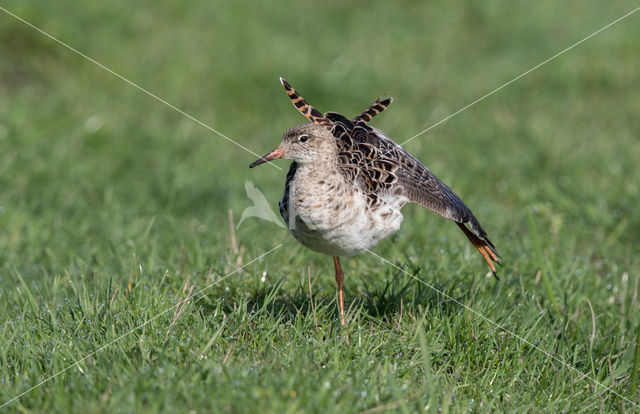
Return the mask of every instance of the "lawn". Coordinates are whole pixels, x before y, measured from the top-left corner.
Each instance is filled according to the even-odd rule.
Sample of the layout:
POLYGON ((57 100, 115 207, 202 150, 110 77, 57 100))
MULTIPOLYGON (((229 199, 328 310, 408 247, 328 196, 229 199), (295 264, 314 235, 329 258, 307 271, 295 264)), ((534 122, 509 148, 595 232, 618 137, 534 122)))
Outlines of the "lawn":
POLYGON ((0 5, 184 112, 177 111, 0 10, 0 411, 13 412, 486 412, 632 412, 640 410, 640 207, 640 82, 640 12, 626 18, 435 127, 431 126, 639 6, 633 1, 340 2, 102 1, 95 2, 7 0, 0 5), (455 224, 417 206, 406 206, 403 228, 373 252, 343 259, 348 325, 340 326, 331 259, 304 249, 278 224, 250 216, 238 226, 243 210, 253 204, 244 187, 250 180, 277 212, 288 161, 249 170, 256 156, 194 120, 198 120, 260 156, 274 148, 287 128, 305 121, 292 107, 277 79, 285 76, 315 107, 354 116, 383 93, 394 97, 394 103, 371 123, 400 142, 431 129, 404 145, 468 203, 504 258, 498 282, 455 224))

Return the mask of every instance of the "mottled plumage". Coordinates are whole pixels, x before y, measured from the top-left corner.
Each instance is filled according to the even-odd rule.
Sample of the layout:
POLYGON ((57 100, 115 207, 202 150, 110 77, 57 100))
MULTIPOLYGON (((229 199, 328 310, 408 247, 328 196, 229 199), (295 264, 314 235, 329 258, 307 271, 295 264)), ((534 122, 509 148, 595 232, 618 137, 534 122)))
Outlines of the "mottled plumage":
POLYGON ((280 79, 294 105, 312 123, 294 127, 284 133, 281 145, 275 150, 253 163, 252 167, 277 158, 287 158, 293 160, 286 178, 284 195, 279 204, 281 214, 294 237, 303 245, 318 252, 334 256, 342 319, 344 324, 344 309, 342 297, 342 273, 338 257, 356 254, 367 250, 396 231, 402 222, 401 208, 408 202, 422 206, 456 223, 482 255, 495 275, 495 263, 499 263, 499 254, 470 210, 455 193, 414 157, 379 130, 368 125, 372 118, 384 110, 392 102, 391 98, 377 100, 366 110, 352 120, 334 112, 323 114, 311 106, 285 81, 280 79))

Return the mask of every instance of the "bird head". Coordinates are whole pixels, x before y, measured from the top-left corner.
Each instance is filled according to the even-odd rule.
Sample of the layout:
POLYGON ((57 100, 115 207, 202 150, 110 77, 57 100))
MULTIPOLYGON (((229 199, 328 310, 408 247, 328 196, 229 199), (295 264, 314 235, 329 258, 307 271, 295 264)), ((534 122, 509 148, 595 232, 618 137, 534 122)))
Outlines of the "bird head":
POLYGON ((320 160, 334 155, 337 150, 336 146, 335 139, 329 130, 322 126, 315 124, 305 124, 296 126, 286 131, 283 135, 281 144, 274 150, 252 163, 250 166, 252 168, 266 162, 281 158, 289 159, 300 164, 305 164, 320 160))

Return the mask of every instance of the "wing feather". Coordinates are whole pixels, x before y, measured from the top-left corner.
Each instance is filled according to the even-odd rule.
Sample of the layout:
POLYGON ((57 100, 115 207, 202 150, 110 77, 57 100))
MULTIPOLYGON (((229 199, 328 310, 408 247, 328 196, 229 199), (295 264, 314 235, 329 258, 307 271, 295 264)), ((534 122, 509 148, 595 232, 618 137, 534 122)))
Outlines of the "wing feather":
POLYGON ((359 185, 370 197, 372 203, 379 202, 381 193, 403 194, 411 202, 433 211, 445 218, 456 222, 467 237, 482 255, 489 265, 494 275, 496 271, 494 263, 500 264, 499 260, 500 256, 497 250, 476 218, 462 199, 425 166, 380 130, 361 123, 354 124, 342 115, 329 112, 328 117, 333 123, 332 131, 337 140, 343 172, 359 185))

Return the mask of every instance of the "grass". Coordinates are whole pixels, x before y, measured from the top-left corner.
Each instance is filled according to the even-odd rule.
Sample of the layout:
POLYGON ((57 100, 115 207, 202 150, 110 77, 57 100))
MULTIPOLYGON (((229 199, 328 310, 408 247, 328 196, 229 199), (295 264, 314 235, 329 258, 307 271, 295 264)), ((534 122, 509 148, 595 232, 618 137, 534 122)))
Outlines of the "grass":
MULTIPOLYGON (((299 247, 284 229, 263 220, 246 219, 231 238, 229 210, 235 224, 250 203, 243 182, 251 179, 275 208, 281 192, 285 173, 269 166, 249 171, 251 155, 2 12, 0 15, 0 401, 1 405, 58 372, 66 370, 0 409, 9 412, 135 412, 214 411, 323 412, 442 411, 632 412, 638 409, 640 243, 640 143, 640 97, 637 86, 640 16, 635 14, 405 145, 466 200, 504 256, 500 282, 493 280, 478 254, 451 223, 415 206, 407 207, 403 228, 374 251, 397 268, 369 254, 344 260, 349 325, 340 327, 330 260, 299 247), (500 329, 474 311, 508 330, 500 329)), ((82 6, 66 0, 54 4, 9 0, 3 6, 261 155, 276 146, 282 131, 304 120, 294 111, 276 79, 283 75, 318 108, 356 114, 384 92, 397 100, 374 124, 401 142, 638 6, 633 2, 453 2, 416 3, 208 2, 95 2, 82 6)))

